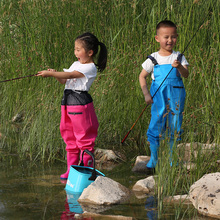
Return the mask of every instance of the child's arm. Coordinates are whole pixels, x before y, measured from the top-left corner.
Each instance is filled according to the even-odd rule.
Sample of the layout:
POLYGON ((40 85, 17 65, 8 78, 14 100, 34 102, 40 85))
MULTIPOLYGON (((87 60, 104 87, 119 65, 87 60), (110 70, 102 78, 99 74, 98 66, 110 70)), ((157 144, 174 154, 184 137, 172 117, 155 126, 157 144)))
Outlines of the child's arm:
POLYGON ((183 66, 178 60, 175 60, 172 65, 172 67, 177 68, 182 77, 187 78, 189 74, 189 73, 188 69, 186 65, 183 66))
POLYGON ((146 78, 149 74, 145 69, 143 69, 140 74, 139 76, 139 80, 141 88, 145 98, 145 102, 148 104, 152 104, 153 102, 153 100, 149 91, 147 87, 146 78))
POLYGON ((37 76, 48 77, 53 77, 57 79, 61 84, 65 84, 67 79, 76 78, 81 78, 85 76, 81 73, 77 71, 67 72, 61 72, 51 71, 50 69, 48 70, 39 71, 37 76))
MULTIPOLYGON (((67 79, 62 79, 56 78, 58 82, 59 81, 61 84, 65 84, 67 79)), ((55 70, 55 69, 48 69, 48 71, 58 72, 55 70)))

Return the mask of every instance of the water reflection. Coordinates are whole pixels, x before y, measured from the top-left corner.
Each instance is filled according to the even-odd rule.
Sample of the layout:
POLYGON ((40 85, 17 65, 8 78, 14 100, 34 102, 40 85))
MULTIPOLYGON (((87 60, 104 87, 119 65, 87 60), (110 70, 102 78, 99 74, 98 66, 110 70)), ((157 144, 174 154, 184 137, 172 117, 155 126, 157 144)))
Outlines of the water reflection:
MULTIPOLYGON (((96 214, 101 213, 107 210, 111 209, 111 206, 106 206, 90 204, 80 204, 78 201, 79 198, 82 193, 73 192, 68 190, 63 190, 67 193, 66 194, 65 211, 62 213, 61 218, 62 220, 73 219, 69 217, 74 217, 76 213, 77 214, 81 214, 85 212, 98 213, 96 214)), ((92 219, 94 218, 90 218, 86 217, 88 218, 83 218, 84 220, 88 219, 92 219)))
POLYGON ((145 208, 147 211, 147 216, 149 220, 157 220, 158 218, 157 204, 157 200, 152 196, 151 196, 146 199, 145 208))
POLYGON ((79 201, 77 201, 81 194, 82 193, 70 193, 70 192, 66 190, 66 195, 65 210, 62 214, 61 216, 61 220, 65 220, 70 219, 76 215, 74 214, 81 214, 83 213, 83 209, 82 208, 78 202, 79 201))
POLYGON ((77 201, 81 194, 82 193, 70 193, 67 191, 66 190, 67 197, 67 201, 69 205, 69 209, 71 213, 72 212, 79 214, 83 213, 83 209, 82 208, 78 202, 79 201, 77 201))

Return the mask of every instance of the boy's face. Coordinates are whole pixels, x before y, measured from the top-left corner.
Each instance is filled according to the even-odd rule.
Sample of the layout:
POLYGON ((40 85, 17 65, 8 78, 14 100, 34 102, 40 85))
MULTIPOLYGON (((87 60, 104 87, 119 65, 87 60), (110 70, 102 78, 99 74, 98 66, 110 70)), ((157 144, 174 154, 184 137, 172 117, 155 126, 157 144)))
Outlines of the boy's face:
POLYGON ((178 36, 177 31, 175 27, 162 27, 157 30, 157 35, 155 37, 156 41, 160 43, 160 49, 163 50, 171 52, 175 45, 176 45, 177 39, 178 36))

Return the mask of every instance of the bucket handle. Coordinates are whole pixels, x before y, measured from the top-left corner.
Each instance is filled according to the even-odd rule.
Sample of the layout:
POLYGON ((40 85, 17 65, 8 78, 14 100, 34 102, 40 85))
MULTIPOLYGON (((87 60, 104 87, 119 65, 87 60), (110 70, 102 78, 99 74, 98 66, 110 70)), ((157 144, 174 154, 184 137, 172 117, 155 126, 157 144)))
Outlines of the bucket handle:
POLYGON ((88 150, 86 148, 82 153, 82 159, 80 163, 80 166, 84 166, 83 159, 84 152, 85 152, 92 157, 93 161, 93 169, 91 177, 88 179, 94 181, 96 178, 97 177, 95 167, 95 161, 94 154, 88 150))

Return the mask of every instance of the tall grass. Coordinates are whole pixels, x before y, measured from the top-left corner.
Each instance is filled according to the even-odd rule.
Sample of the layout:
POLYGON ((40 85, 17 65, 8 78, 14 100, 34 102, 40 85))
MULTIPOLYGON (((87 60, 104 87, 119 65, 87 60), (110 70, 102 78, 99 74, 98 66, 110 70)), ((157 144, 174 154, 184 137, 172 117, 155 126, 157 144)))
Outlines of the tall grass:
MULTIPOLYGON (((154 39, 156 24, 163 19, 171 19, 177 24, 179 37, 175 50, 183 51, 185 47, 197 29, 206 14, 211 11, 209 16, 191 43, 185 55, 190 64, 189 68, 190 74, 189 78, 184 80, 187 93, 183 125, 184 132, 182 142, 219 143, 220 124, 219 61, 219 1, 189 0, 144 1, 140 0, 114 0, 110 1, 98 0, 67 0, 57 1, 5 0, 0 2, 0 31, 1 51, 0 80, 33 74, 48 67, 57 69, 68 68, 74 60, 74 38, 86 31, 94 33, 108 48, 108 67, 103 73, 99 74, 90 91, 93 98, 100 125, 97 141, 97 147, 105 148, 120 149, 134 156, 140 153, 148 154, 149 152, 145 134, 150 120, 150 108, 147 108, 143 115, 131 132, 124 145, 120 146, 121 141, 145 106, 144 99, 138 81, 138 76, 141 70, 141 65, 149 54, 157 50, 159 46, 154 39)), ((63 91, 63 87, 55 79, 33 77, 0 84, 0 131, 2 135, 0 145, 4 150, 19 152, 20 156, 28 157, 33 160, 50 161, 62 158, 65 154, 65 147, 59 133, 60 103, 63 91), (23 113, 23 121, 18 123, 12 123, 11 118, 18 113, 23 113)), ((175 170, 166 175, 172 179, 179 175, 175 170)), ((173 185, 169 185, 169 188, 165 194, 169 194, 173 185)), ((146 80, 150 85, 150 77, 146 80)), ((174 181, 182 181, 180 178, 174 181)), ((190 182, 194 181, 192 176, 190 182)))

